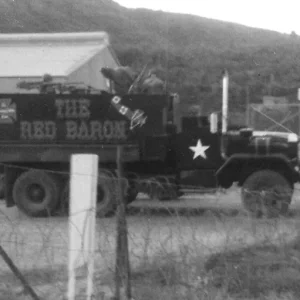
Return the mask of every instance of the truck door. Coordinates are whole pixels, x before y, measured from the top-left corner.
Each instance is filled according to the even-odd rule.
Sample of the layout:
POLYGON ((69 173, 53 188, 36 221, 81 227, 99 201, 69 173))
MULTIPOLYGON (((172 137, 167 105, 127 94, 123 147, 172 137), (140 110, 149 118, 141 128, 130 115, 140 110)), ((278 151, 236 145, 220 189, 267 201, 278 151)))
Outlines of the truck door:
POLYGON ((184 119, 183 121, 182 132, 176 136, 174 147, 175 148, 177 164, 181 174, 181 184, 187 186, 212 187, 216 187, 217 184, 215 174, 216 170, 219 168, 223 161, 221 154, 221 133, 211 133, 209 126, 198 121, 192 124, 192 118, 189 118, 189 124, 184 124, 184 119))

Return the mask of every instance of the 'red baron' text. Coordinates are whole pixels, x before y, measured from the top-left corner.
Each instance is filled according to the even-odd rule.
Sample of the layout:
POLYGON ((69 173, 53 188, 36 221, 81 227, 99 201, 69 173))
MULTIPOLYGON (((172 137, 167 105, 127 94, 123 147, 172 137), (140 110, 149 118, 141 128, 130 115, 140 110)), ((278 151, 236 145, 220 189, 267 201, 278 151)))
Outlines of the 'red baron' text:
POLYGON ((90 120, 91 116, 91 100, 87 99, 55 99, 56 121, 48 120, 20 121, 20 137, 24 140, 56 140, 58 133, 58 122, 63 124, 64 139, 69 140, 96 141, 113 141, 111 140, 123 141, 127 139, 127 120, 90 120))

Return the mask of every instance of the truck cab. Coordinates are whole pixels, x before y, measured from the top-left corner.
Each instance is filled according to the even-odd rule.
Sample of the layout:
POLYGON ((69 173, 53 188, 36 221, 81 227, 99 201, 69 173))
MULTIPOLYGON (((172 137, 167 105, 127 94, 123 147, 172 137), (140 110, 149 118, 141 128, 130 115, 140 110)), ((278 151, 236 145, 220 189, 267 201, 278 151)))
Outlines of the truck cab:
POLYGON ((276 214, 286 213, 291 200, 295 183, 299 181, 299 138, 297 134, 288 132, 257 131, 248 127, 234 128, 228 128, 228 74, 225 73, 223 79, 223 96, 221 122, 218 121, 218 114, 213 113, 209 118, 192 118, 182 119, 182 130, 174 136, 173 147, 176 153, 177 168, 180 174, 180 184, 185 187, 191 187, 199 186, 207 188, 230 188, 234 182, 242 188, 242 200, 247 210, 252 214, 261 215, 263 211, 269 214, 276 214))

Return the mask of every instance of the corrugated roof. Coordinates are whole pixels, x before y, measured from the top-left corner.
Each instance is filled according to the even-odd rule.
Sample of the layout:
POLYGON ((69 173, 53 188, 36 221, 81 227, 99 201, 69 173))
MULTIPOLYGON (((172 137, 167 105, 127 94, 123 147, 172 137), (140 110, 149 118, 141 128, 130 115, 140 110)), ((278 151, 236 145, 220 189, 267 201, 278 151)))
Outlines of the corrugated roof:
POLYGON ((105 47, 109 45, 108 36, 105 32, 98 32, 94 33, 83 33, 25 34, 0 34, 0 77, 39 77, 47 73, 53 76, 66 76, 84 63, 105 47))

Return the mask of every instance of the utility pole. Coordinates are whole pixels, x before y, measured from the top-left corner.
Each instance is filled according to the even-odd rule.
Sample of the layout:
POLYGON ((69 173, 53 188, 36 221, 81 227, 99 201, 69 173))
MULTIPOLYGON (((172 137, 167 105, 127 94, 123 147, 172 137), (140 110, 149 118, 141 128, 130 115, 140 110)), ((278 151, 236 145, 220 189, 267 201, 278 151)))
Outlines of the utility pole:
POLYGON ((246 123, 247 127, 250 127, 250 96, 249 85, 247 85, 246 90, 246 123))

